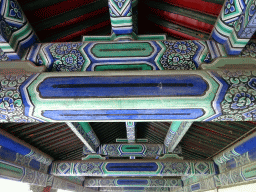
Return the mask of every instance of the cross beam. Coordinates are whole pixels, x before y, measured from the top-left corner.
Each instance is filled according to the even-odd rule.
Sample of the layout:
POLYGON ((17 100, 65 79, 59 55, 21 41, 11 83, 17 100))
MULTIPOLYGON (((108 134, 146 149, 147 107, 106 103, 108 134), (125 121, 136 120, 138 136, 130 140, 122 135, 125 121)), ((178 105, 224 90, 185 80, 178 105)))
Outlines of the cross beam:
POLYGON ((4 108, 0 113, 3 120, 11 122, 15 122, 17 118, 28 121, 54 122, 69 121, 73 122, 90 121, 95 121, 95 115, 98 121, 126 121, 159 120, 182 121, 207 121, 216 120, 221 121, 225 120, 236 121, 250 121, 255 119, 254 114, 256 110, 255 97, 255 86, 256 72, 254 69, 248 70, 224 70, 172 71, 144 71, 122 72, 114 72, 102 73, 98 72, 86 73, 76 72, 72 73, 33 73, 35 74, 20 72, 18 75, 10 69, 0 69, 0 77, 2 82, 9 81, 9 84, 2 84, 2 93, 5 94, 12 84, 14 89, 13 95, 9 95, 1 99, 1 103, 5 103, 4 108), (17 100, 16 95, 19 96, 20 105, 11 105, 17 100), (238 81, 243 88, 236 87, 238 81), (237 81, 232 81, 235 75, 237 81), (20 80, 15 84, 17 78, 20 80), (8 109, 12 106, 12 110, 8 109), (249 102, 242 102, 245 100, 249 102))
POLYGON ((79 123, 73 122, 75 123, 68 122, 67 124, 70 128, 78 137, 85 145, 83 149, 84 152, 89 153, 96 153, 98 146, 99 148, 100 142, 98 138, 95 133, 91 127, 89 123, 83 122, 77 122, 79 123))
POLYGON ((167 147, 169 152, 173 152, 181 140, 188 130, 192 124, 194 122, 180 121, 175 121, 177 122, 172 122, 165 139, 164 143, 166 147, 167 147))
POLYGON ((224 45, 227 54, 232 55, 236 55, 240 54, 242 50, 248 42, 253 35, 256 30, 256 26, 255 21, 256 17, 256 13, 253 11, 255 6, 255 0, 243 1, 233 0, 235 1, 226 0, 223 5, 222 9, 217 20, 213 30, 212 31, 211 38, 220 44, 224 45))
POLYGON ((178 187, 182 186, 182 181, 179 179, 174 178, 170 179, 156 178, 130 178, 126 177, 128 178, 99 178, 85 179, 84 184, 85 187, 131 187, 148 187, 152 188, 163 187, 178 187))
POLYGON ((211 175, 216 173, 213 161, 189 161, 173 159, 169 159, 167 160, 132 160, 122 161, 122 163, 118 160, 98 160, 76 161, 57 161, 53 163, 50 173, 56 176, 124 176, 122 177, 131 176, 178 176, 201 175, 211 175))

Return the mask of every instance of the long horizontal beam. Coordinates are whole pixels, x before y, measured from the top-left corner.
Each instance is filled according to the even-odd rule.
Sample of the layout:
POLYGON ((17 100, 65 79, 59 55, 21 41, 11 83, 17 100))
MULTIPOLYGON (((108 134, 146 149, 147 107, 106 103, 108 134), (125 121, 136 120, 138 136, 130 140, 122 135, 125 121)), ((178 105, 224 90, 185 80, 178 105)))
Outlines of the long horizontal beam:
POLYGON ((3 97, 1 101, 5 103, 0 113, 5 120, 11 122, 15 122, 17 118, 28 121, 56 122, 69 121, 73 122, 90 121, 138 121, 147 120, 154 121, 159 120, 184 121, 223 121, 227 120, 234 121, 245 121, 254 120, 254 111, 256 110, 255 97, 255 88, 256 70, 212 70, 184 71, 144 71, 122 72, 98 72, 84 73, 80 72, 68 73, 55 73, 19 74, 6 70, 0 72, 3 94, 10 88, 14 89, 11 95, 3 97), (13 105, 12 102, 19 102, 19 105, 13 105), (4 84, 7 80, 9 84, 4 84), (233 80, 235 75, 236 81, 233 80))
POLYGON ((169 192, 174 189, 173 188, 167 187, 156 187, 152 188, 138 187, 103 187, 98 189, 100 190, 98 191, 107 191, 105 192, 118 191, 118 192, 123 191, 121 192, 125 191, 129 192, 132 191, 141 192, 139 191, 145 192, 149 192, 147 191, 152 192, 150 191, 155 192, 161 192, 165 191, 169 192))
POLYGON ((166 153, 166 147, 162 144, 140 144, 138 143, 134 144, 130 143, 131 144, 104 144, 99 147, 98 155, 99 154, 111 157, 128 157, 132 156, 141 157, 154 157, 162 155, 166 153))
POLYGON ((214 162, 218 165, 220 172, 220 173, 234 169, 242 165, 248 164, 254 162, 255 162, 256 141, 256 133, 254 133, 249 136, 243 139, 237 143, 220 153, 213 157, 214 162))
POLYGON ((119 160, 98 160, 76 161, 64 161, 54 162, 51 170, 51 174, 57 176, 124 176, 122 177, 131 176, 178 176, 201 175, 211 175, 216 173, 214 166, 213 161, 189 161, 172 159, 164 160, 129 160, 120 162, 119 160))
POLYGON ((32 62, 38 65, 45 65, 49 71, 90 71, 137 70, 169 70, 167 69, 178 70, 193 70, 198 68, 204 62, 208 63, 214 59, 214 58, 223 56, 223 46, 214 42, 216 41, 193 41, 189 40, 179 41, 171 41, 165 40, 163 36, 159 36, 157 41, 157 37, 145 36, 146 37, 140 36, 139 41, 113 41, 109 42, 103 41, 94 43, 92 39, 90 42, 77 42, 55 43, 41 43, 32 45, 24 58, 24 59, 32 62), (178 48, 182 46, 182 50, 178 48))
POLYGON ((156 178, 132 178, 126 177, 128 178, 99 178, 85 179, 84 182, 84 187, 148 187, 152 188, 159 187, 177 187, 182 186, 182 183, 180 179, 176 179, 174 178, 170 179, 156 178))

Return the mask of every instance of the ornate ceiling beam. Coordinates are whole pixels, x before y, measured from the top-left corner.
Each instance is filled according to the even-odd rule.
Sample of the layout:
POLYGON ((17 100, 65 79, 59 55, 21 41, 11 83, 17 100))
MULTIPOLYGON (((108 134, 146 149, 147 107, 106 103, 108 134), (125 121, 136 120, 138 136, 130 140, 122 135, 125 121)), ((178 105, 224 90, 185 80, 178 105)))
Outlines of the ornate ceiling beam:
POLYGON ((146 36, 135 36, 139 41, 114 41, 117 37, 114 35, 108 38, 112 41, 102 41, 103 37, 84 38, 89 41, 84 42, 50 43, 37 43, 30 47, 24 59, 32 62, 38 65, 43 65, 47 67, 48 71, 98 71, 121 70, 160 70, 177 69, 181 70, 188 69, 196 69, 204 62, 208 63, 217 57, 225 56, 225 51, 223 46, 213 41, 193 41, 189 40, 183 41, 167 41, 163 35, 146 36), (98 39, 101 41, 95 41, 98 39))
POLYGON ((254 120, 254 111, 256 110, 255 97, 256 70, 252 69, 240 70, 228 70, 224 69, 212 70, 178 71, 138 71, 128 72, 88 73, 38 73, 34 74, 22 72, 18 74, 5 67, 4 71, 0 71, 0 76, 2 83, 1 93, 6 95, 9 88, 14 89, 11 95, 6 96, 2 98, 3 105, 5 110, 1 110, 1 116, 5 121, 15 122, 17 118, 28 121, 57 122, 64 121, 68 122, 95 121, 95 116, 100 121, 135 121, 150 120, 187 121, 213 121, 211 120, 249 121, 254 120), (236 87, 237 83, 244 88, 236 87), (4 84, 7 80, 10 84, 4 84), (17 101, 20 105, 14 105, 17 101), (233 80, 235 75, 236 81, 233 80))
POLYGON ((253 35, 256 30, 255 19, 256 21, 256 13, 253 11, 255 6, 255 0, 241 1, 236 0, 232 1, 226 0, 221 11, 216 23, 212 32, 211 37, 213 39, 220 44, 224 46, 226 51, 228 55, 239 55, 250 39, 253 35))
POLYGON ((85 122, 72 122, 74 123, 68 122, 67 124, 70 128, 77 136, 85 145, 83 149, 84 152, 89 153, 96 153, 98 148, 100 144, 100 142, 98 138, 95 133, 91 127, 89 123, 85 122))
POLYGON ((233 145, 222 152, 213 157, 214 162, 218 165, 220 173, 231 170, 245 164, 249 164, 250 163, 255 162, 256 140, 256 133, 254 133, 249 136, 243 139, 234 145, 233 145))
POLYGON ((173 122, 172 122, 170 127, 167 133, 166 137, 164 141, 164 145, 168 148, 168 152, 173 152, 178 145, 181 140, 191 126, 193 122, 183 121, 175 121, 173 122))
POLYGON ((182 182, 181 179, 171 178, 166 179, 160 178, 132 178, 126 177, 128 178, 99 178, 85 179, 84 183, 84 187, 117 187, 115 188, 122 187, 148 187, 152 188, 165 187, 178 187, 182 186, 182 182))
POLYGON ((100 160, 96 159, 90 160, 91 159, 84 161, 58 161, 54 162, 50 174, 57 176, 124 176, 122 177, 131 176, 135 176, 139 177, 148 176, 178 176, 201 175, 209 175, 216 174, 213 161, 188 161, 176 159, 152 160, 128 160, 120 162, 120 160, 100 160))

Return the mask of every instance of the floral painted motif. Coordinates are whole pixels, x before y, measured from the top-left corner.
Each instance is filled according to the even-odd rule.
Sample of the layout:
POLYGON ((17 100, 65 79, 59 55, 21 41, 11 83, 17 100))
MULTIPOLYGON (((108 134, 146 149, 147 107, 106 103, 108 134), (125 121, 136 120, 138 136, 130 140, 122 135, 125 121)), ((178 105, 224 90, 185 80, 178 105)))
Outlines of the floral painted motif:
POLYGON ((241 56, 245 56, 256 57, 256 43, 252 42, 249 42, 245 47, 241 53, 240 57, 241 56))
POLYGON ((19 7, 16 2, 12 1, 10 1, 10 7, 9 16, 20 19, 22 19, 22 13, 19 7))
POLYGON ((163 42, 167 48, 160 61, 162 65, 165 70, 187 70, 196 69, 196 66, 193 60, 194 55, 196 54, 196 50, 198 49, 197 45, 194 44, 193 41, 181 41, 175 42, 167 41, 163 41, 163 42))
POLYGON ((230 86, 226 94, 224 99, 221 104, 222 114, 223 115, 214 120, 221 121, 225 120, 228 121, 245 121, 256 120, 255 116, 256 104, 256 81, 255 74, 256 76, 256 71, 237 71, 233 72, 225 70, 227 71, 218 72, 226 81, 230 86))
POLYGON ((234 0, 230 0, 226 1, 226 2, 224 10, 224 14, 226 15, 230 13, 232 13, 236 10, 234 4, 234 0))
POLYGON ((13 74, 13 75, 0 76, 0 122, 10 122, 8 121, 17 122, 35 122, 35 120, 27 117, 24 114, 24 105, 23 105, 19 90, 20 85, 30 76, 26 74, 20 75, 13 74))
POLYGON ((85 61, 84 57, 82 55, 79 50, 79 47, 83 44, 81 43, 63 43, 59 44, 54 44, 50 47, 50 51, 55 60, 53 64, 53 66, 52 71, 80 71, 85 61))

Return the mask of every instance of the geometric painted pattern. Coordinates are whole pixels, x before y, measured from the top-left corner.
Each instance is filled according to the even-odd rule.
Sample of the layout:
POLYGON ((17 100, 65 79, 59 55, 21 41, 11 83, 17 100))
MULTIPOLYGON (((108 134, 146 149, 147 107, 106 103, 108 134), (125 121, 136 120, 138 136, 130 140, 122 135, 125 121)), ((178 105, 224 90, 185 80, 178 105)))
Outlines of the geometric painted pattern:
POLYGON ((129 34, 133 32, 132 7, 132 0, 108 0, 109 10, 110 14, 110 18, 111 22, 112 30, 116 35, 129 34))
POLYGON ((36 171, 32 169, 21 166, 8 162, 7 162, 0 160, 0 178, 10 179, 12 180, 21 181, 26 183, 30 183, 34 185, 44 186, 45 187, 47 182, 48 176, 47 174, 36 171))
MULTIPOLYGON (((4 50, 2 51, 8 56, 10 56, 10 60, 14 60, 22 57, 30 46, 38 42, 38 39, 33 30, 31 26, 28 22, 19 5, 17 1, 15 0, 2 0, 0 4, 0 12, 1 32, 0 36, 14 51, 17 55, 11 53, 4 50)), ((4 48, 5 46, 2 47, 0 43, 0 48, 4 48)))
POLYGON ((231 170, 235 169, 235 168, 250 164, 250 163, 255 162, 256 157, 255 154, 256 156, 255 150, 256 152, 255 146, 256 142, 256 138, 255 134, 253 134, 248 138, 246 138, 242 140, 234 146, 231 147, 227 149, 213 158, 215 163, 219 166, 220 173, 231 170))
POLYGON ((30 165, 31 162, 31 168, 34 168, 38 170, 39 170, 41 166, 41 169, 47 169, 47 168, 52 162, 52 158, 48 157, 41 152, 39 151, 35 152, 34 150, 30 148, 22 141, 21 142, 14 140, 6 135, 4 131, 1 131, 0 136, 0 145, 1 147, 0 152, 1 150, 0 156, 5 159, 6 158, 10 161, 14 161, 17 163, 30 165), (47 165, 46 166, 46 167, 43 166, 47 165))
POLYGON ((100 179, 95 178, 91 179, 85 179, 84 184, 85 187, 127 187, 131 186, 138 187, 176 187, 181 186, 181 180, 177 179, 155 179, 135 178, 130 179, 132 178, 108 179, 100 179))
POLYGON ((172 153, 182 138, 188 130, 192 124, 192 122, 180 121, 175 121, 177 122, 172 122, 171 127, 169 129, 164 142, 165 146, 168 147, 168 151, 172 153))
POLYGON ((199 70, 183 71, 179 70, 174 72, 170 71, 148 72, 142 74, 134 72, 132 77, 130 72, 109 72, 108 75, 97 73, 100 76, 95 76, 94 73, 51 73, 47 73, 27 74, 17 75, 13 73, 9 75, 4 74, 0 74, 0 79, 3 85, 0 89, 0 94, 6 95, 0 101, 0 116, 3 122, 15 122, 19 120, 36 120, 44 122, 51 121, 53 122, 64 121, 78 122, 83 121, 93 120, 92 113, 98 116, 98 120, 106 121, 111 120, 121 121, 122 120, 139 120, 152 119, 156 120, 215 121, 250 121, 255 120, 256 102, 256 90, 255 86, 256 78, 256 72, 248 70, 221 70, 215 71, 199 70), (10 87, 14 88, 10 95, 7 91, 10 87), (164 100, 159 100, 160 96, 165 96, 164 100), (6 82, 12 82, 12 84, 6 84, 6 82), (100 84, 105 85, 96 88, 100 84), (129 78, 130 83, 126 84, 129 78), (136 115, 129 114, 136 112, 136 115), (162 89, 161 93, 157 90, 162 89), (59 108, 54 107, 58 104, 59 108), (105 115, 109 113, 113 115, 105 115))
POLYGON ((226 56, 222 45, 213 41, 148 41, 139 36, 141 41, 125 41, 120 42, 116 41, 102 42, 93 42, 93 40, 85 42, 53 43, 34 44, 29 50, 24 58, 38 65, 43 65, 47 67, 48 71, 88 71, 129 70, 193 70, 198 68, 203 63, 209 63, 215 58, 223 56, 226 56))
POLYGON ((212 39, 213 39, 224 46, 228 55, 239 55, 242 50, 248 42, 256 30, 256 25, 255 20, 256 16, 255 7, 255 0, 251 0, 247 1, 243 0, 226 0, 221 11, 220 16, 217 21, 211 35, 212 39))
POLYGON ((104 144, 102 145, 101 145, 98 152, 99 154, 111 157, 127 157, 131 156, 142 157, 154 157, 159 156, 165 154, 165 146, 161 144, 104 144))
POLYGON ((123 162, 122 163, 115 161, 108 161, 92 160, 94 161, 86 160, 88 161, 72 162, 55 162, 52 167, 51 174, 57 176, 177 176, 200 175, 208 175, 215 174, 215 169, 212 162, 203 162, 183 161, 181 160, 177 162, 173 161, 169 162, 158 160, 146 162, 135 160, 123 162))
POLYGON ((23 166, 39 171, 43 173, 47 173, 49 166, 49 165, 44 164, 33 159, 27 156, 22 155, 11 150, 2 146, 0 146, 0 157, 3 161, 4 160, 14 163, 18 165, 23 166))
POLYGON ((184 187, 180 189, 176 190, 179 191, 199 191, 216 189, 218 187, 222 187, 227 186, 231 187, 232 185, 243 184, 247 182, 255 181, 256 177, 255 170, 256 166, 255 162, 248 165, 241 166, 232 170, 221 173, 217 175, 211 176, 197 176, 191 177, 191 182, 184 182, 184 187))
POLYGON ((129 143, 131 142, 135 142, 136 129, 135 128, 136 123, 132 122, 126 122, 126 124, 127 138, 129 143))

